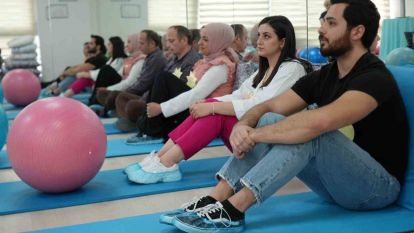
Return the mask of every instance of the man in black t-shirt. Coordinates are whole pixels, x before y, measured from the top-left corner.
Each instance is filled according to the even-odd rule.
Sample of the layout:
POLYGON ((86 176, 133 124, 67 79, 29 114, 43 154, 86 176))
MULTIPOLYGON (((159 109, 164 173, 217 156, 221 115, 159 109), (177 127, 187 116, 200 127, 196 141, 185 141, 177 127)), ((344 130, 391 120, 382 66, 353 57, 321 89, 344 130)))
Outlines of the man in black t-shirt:
POLYGON ((88 52, 90 56, 86 59, 84 63, 72 66, 64 70, 59 76, 56 82, 49 87, 53 95, 57 95, 66 90, 72 82, 73 83, 76 79, 76 74, 80 72, 84 72, 100 68, 107 63, 107 59, 105 55, 106 51, 106 48, 103 37, 96 35, 91 35, 91 39, 88 45, 88 52))
POLYGON ((335 61, 300 79, 290 90, 251 109, 234 127, 230 139, 234 154, 217 174, 219 182, 207 198, 201 199, 190 206, 192 210, 200 208, 204 205, 215 204, 195 214, 179 214, 174 217, 174 225, 181 229, 216 229, 229 227, 240 231, 244 226, 244 212, 255 203, 261 203, 297 175, 307 186, 324 199, 351 210, 370 210, 382 208, 391 204, 397 200, 404 178, 408 156, 408 126, 404 105, 395 81, 382 62, 369 52, 369 48, 377 33, 380 16, 374 4, 369 0, 333 0, 329 9, 319 30, 322 55, 335 57, 335 61), (336 129, 352 124, 355 134, 353 142, 336 129), (309 104, 317 104, 318 108, 306 111, 301 111, 309 104))

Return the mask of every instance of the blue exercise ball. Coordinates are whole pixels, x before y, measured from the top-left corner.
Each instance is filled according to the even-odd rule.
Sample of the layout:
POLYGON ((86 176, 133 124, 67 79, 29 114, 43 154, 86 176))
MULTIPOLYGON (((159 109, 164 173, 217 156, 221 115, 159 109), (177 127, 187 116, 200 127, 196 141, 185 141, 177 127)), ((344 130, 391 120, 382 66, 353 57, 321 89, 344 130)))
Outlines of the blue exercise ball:
POLYGON ((393 50, 388 54, 384 60, 385 63, 391 65, 403 66, 404 65, 414 65, 414 49, 406 48, 408 47, 404 47, 402 48, 397 48, 393 50))
POLYGON ((8 132, 8 121, 6 113, 3 108, 4 107, 0 106, 0 150, 2 149, 6 141, 7 136, 8 132))
POLYGON ((300 50, 298 56, 303 59, 307 60, 313 64, 323 64, 328 63, 328 58, 321 55, 320 48, 316 47, 311 47, 308 49, 309 48, 304 48, 300 50))

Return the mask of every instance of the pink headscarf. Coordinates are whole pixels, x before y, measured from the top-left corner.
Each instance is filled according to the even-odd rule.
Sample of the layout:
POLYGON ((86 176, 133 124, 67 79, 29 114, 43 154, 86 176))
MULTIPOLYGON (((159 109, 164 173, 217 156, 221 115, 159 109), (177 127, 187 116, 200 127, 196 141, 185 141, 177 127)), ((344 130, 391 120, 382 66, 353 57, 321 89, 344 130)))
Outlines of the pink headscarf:
POLYGON ((125 59, 124 60, 124 67, 122 77, 123 75, 123 79, 127 78, 133 65, 140 60, 144 59, 146 56, 140 51, 139 46, 139 33, 137 33, 135 34, 129 35, 128 38, 133 49, 129 57, 125 59))
POLYGON ((208 39, 208 44, 210 52, 210 55, 203 57, 207 61, 211 61, 223 54, 227 55, 231 61, 237 62, 238 60, 237 56, 234 51, 230 47, 234 39, 234 32, 232 28, 228 25, 223 23, 209 23, 201 28, 200 35, 201 33, 201 37, 206 36, 208 39))

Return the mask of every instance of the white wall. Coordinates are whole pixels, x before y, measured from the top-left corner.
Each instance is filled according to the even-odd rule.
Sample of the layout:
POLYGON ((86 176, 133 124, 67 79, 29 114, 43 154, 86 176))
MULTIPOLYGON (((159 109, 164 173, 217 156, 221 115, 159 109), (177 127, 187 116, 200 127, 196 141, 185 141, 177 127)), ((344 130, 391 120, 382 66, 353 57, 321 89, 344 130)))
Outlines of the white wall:
POLYGON ((124 39, 130 34, 138 32, 147 27, 147 0, 43 0, 37 0, 36 4, 37 28, 39 34, 42 62, 43 81, 52 80, 58 76, 66 66, 82 63, 83 59, 82 49, 83 43, 90 40, 90 34, 97 34, 103 36, 106 40, 111 36, 119 35, 124 39), (48 14, 47 9, 55 9, 52 14, 57 18, 47 19, 48 14), (122 6, 126 7, 123 18, 121 11, 122 6), (141 11, 137 13, 137 5, 141 11), (66 14, 68 15, 60 18, 58 18, 66 14), (136 18, 137 14, 139 14, 139 18, 136 18))

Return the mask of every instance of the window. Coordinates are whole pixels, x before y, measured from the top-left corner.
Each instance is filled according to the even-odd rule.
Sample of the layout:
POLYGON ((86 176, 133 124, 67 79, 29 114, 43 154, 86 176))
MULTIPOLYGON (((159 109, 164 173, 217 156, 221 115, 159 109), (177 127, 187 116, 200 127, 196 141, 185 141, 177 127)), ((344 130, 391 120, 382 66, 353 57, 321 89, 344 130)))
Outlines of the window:
POLYGON ((197 6, 198 4, 196 0, 148 0, 148 21, 149 29, 160 32, 166 32, 167 28, 173 25, 181 25, 185 26, 190 29, 194 28, 198 28, 197 21, 197 6))
POLYGON ((34 35, 35 33, 34 17, 33 12, 33 1, 29 0, 9 1, 3 0, 0 3, 0 42, 0 47, 2 51, 2 56, 5 57, 10 54, 10 50, 7 45, 8 41, 17 36, 26 35, 34 35))
POLYGON ((254 1, 248 0, 199 0, 199 27, 206 24, 213 22, 220 22, 229 24, 233 24, 238 23, 242 24, 249 29, 255 24, 265 17, 269 15, 269 0, 258 0, 254 1))

